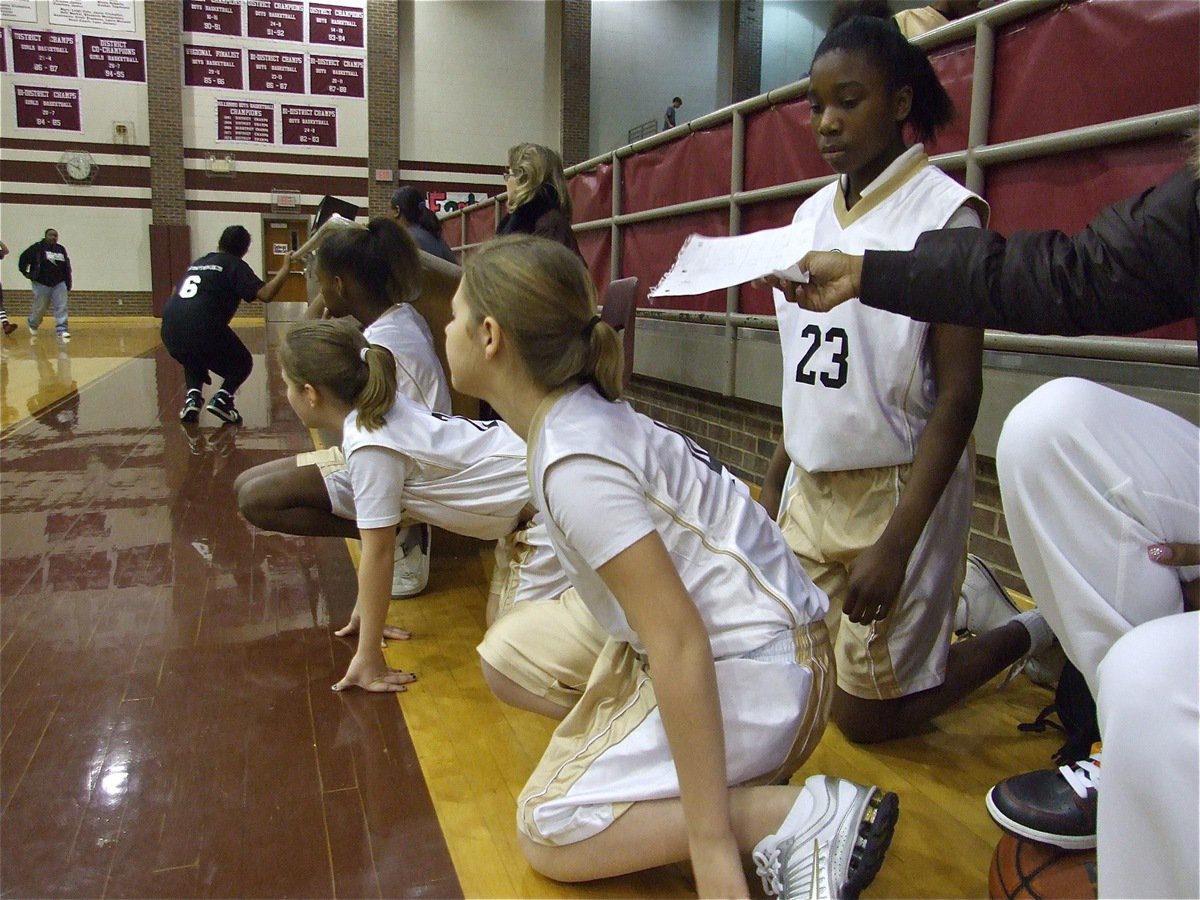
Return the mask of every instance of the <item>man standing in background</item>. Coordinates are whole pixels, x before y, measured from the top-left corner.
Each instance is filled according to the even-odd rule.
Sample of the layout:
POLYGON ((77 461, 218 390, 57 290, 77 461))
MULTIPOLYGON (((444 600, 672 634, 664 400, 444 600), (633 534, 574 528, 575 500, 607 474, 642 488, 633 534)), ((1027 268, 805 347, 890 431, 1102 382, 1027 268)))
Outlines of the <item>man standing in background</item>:
POLYGON ((65 247, 58 243, 58 233, 55 228, 46 229, 43 239, 27 248, 19 258, 19 271, 32 282, 33 300, 28 320, 31 336, 35 337, 49 303, 55 319, 57 336, 64 344, 70 340, 68 328, 68 295, 72 285, 72 273, 70 261, 65 247))
POLYGON ((673 98, 671 105, 667 107, 664 115, 663 126, 664 131, 676 126, 676 110, 682 106, 682 99, 677 96, 673 98))

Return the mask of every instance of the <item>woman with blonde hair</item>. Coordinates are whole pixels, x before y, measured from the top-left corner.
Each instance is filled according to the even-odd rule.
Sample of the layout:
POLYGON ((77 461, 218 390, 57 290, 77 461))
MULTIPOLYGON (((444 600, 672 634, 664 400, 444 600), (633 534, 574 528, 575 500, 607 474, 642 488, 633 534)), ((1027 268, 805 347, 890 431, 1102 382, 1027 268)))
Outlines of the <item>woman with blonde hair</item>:
MULTIPOLYGON (((833 663, 825 623, 828 598, 811 583, 775 525, 739 481, 695 443, 621 403, 622 346, 615 332, 596 315, 595 290, 580 259, 549 241, 521 236, 488 242, 468 260, 445 332, 453 385, 490 403, 527 443, 529 480, 550 541, 583 607, 608 634, 583 691, 559 725, 518 800, 519 841, 529 863, 542 874, 564 881, 590 880, 691 859, 700 896, 747 897, 740 853, 752 853, 767 892, 784 897, 856 896, 879 870, 899 810, 896 795, 837 778, 814 775, 798 786, 779 785, 805 761, 823 731, 829 707, 833 663)), ((505 617, 488 633, 481 651, 493 668, 488 684, 508 681, 502 700, 539 712, 544 698, 526 688, 563 669, 563 637, 531 606, 525 614, 505 617), (504 655, 482 652, 497 639, 513 649, 504 655)))
POLYGON ((548 147, 531 143, 522 143, 510 148, 505 176, 508 214, 501 222, 497 231, 497 235, 528 234, 546 238, 562 245, 579 255, 579 249, 571 227, 572 208, 561 158, 558 153, 548 147))

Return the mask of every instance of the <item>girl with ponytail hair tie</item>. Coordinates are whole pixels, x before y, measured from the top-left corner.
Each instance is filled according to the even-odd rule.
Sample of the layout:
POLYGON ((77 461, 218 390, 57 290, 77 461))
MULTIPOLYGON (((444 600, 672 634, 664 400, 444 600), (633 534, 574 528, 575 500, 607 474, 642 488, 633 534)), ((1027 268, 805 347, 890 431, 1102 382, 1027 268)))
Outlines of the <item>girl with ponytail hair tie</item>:
MULTIPOLYGON (((323 237, 312 264, 322 291, 312 309, 360 323, 365 340, 389 349, 394 361, 397 393, 426 409, 447 414, 451 412, 448 383, 434 347, 432 334, 426 320, 410 303, 420 294, 422 272, 419 252, 406 230, 393 220, 377 216, 366 225, 350 224, 323 237)), ((356 537, 355 515, 341 447, 334 446, 254 466, 239 475, 234 485, 240 511, 247 520, 260 528, 290 534, 336 537, 356 537)), ((402 530, 396 543, 392 597, 412 597, 425 589, 429 564, 430 532, 425 526, 402 530)), ((404 637, 398 630, 392 637, 404 637)))
POLYGON ((595 290, 578 256, 550 241, 522 236, 490 241, 468 259, 445 334, 453 385, 490 403, 526 442, 533 499, 572 587, 558 605, 530 604, 495 623, 480 648, 489 685, 504 701, 540 713, 543 698, 529 688, 564 670, 562 640, 545 619, 576 603, 608 633, 580 696, 566 713, 518 800, 518 840, 531 866, 563 882, 589 880, 691 859, 700 896, 747 897, 740 854, 752 852, 767 893, 790 897, 858 895, 879 869, 898 813, 896 796, 840 779, 813 775, 801 786, 781 785, 808 756, 826 725, 833 671, 826 626, 827 597, 810 582, 777 528, 744 486, 701 447, 620 402, 622 349, 616 334, 596 316, 595 290))
MULTIPOLYGON (((344 676, 333 687, 334 691, 354 687, 381 692, 402 690, 417 676, 387 668, 381 649, 382 638, 409 638, 409 633, 385 623, 389 607, 398 527, 433 525, 477 539, 500 541, 499 559, 510 556, 512 563, 497 567, 496 603, 500 614, 525 601, 556 598, 567 586, 542 530, 525 526, 533 516, 523 442, 503 423, 474 421, 430 411, 396 390, 396 362, 387 347, 369 342, 354 326, 342 320, 301 321, 287 333, 280 354, 289 403, 307 427, 341 431, 344 461, 337 470, 346 483, 348 519, 327 510, 293 510, 310 533, 325 534, 340 527, 342 536, 360 538, 362 545, 355 609, 338 636, 359 635, 358 648, 344 676)), ((580 653, 596 643, 583 632, 580 653)))

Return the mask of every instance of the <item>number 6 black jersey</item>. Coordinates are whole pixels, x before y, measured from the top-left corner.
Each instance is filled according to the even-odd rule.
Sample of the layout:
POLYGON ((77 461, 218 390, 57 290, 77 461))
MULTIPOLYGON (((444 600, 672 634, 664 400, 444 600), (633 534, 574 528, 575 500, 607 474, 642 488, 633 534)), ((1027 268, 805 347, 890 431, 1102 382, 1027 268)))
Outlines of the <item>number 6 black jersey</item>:
MULTIPOLYGON (((783 358, 782 399, 785 447, 791 460, 808 472, 854 470, 910 463, 936 397, 931 366, 925 350, 929 324, 869 307, 854 299, 825 314, 811 313, 774 292, 783 358)), ((910 250, 921 233, 957 224, 986 224, 986 203, 930 164, 920 145, 915 145, 895 160, 866 190, 852 209, 847 210, 840 179, 820 190, 799 208, 792 222, 812 221, 815 241, 811 249, 860 254, 865 250, 910 250)))
POLYGON ((175 315, 182 312, 227 324, 233 318, 242 300, 253 301, 264 283, 244 260, 232 254, 218 251, 203 256, 190 266, 166 305, 175 315))

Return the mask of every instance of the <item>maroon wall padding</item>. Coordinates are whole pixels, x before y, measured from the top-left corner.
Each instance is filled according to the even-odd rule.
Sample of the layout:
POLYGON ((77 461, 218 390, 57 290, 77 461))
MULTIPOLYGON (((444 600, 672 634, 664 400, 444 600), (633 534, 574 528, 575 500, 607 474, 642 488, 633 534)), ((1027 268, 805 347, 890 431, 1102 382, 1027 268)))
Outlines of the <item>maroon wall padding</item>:
MULTIPOLYGON (((1200 4, 1192 0, 1073 0, 998 29, 989 143, 996 143, 1200 103, 1200 4)), ((1166 178, 1181 164, 1185 151, 1179 138, 1167 138, 986 168, 985 198, 992 208, 991 228, 1006 234, 1018 229, 1059 228, 1073 234, 1104 206, 1166 178)), ((623 211, 628 213, 727 193, 730 181, 730 125, 686 137, 624 159, 623 211)), ((816 152, 806 97, 748 114, 746 119, 744 189, 751 190, 834 174, 816 152)), ((727 214, 722 210, 625 228, 621 274, 641 279, 639 304, 691 310, 724 311, 724 293, 646 303, 646 293, 669 267, 688 233, 726 234, 727 214)), ((968 41, 933 50, 930 59, 958 110, 958 117, 926 151, 933 155, 964 149, 967 141, 974 46, 968 41)), ((611 172, 602 167, 572 180, 577 222, 610 215, 611 172)), ((788 223, 801 200, 789 199, 742 207, 743 234, 788 223)), ((591 238, 583 251, 599 284, 608 284, 607 236, 591 238)), ((752 314, 770 314, 774 308, 768 291, 743 286, 738 310, 752 314)), ((1147 333, 1152 336, 1191 337, 1195 332, 1193 321, 1147 333)), ((961 183, 965 173, 959 170, 949 174, 961 183)))
POLYGON ((693 133, 682 139, 662 145, 623 160, 622 213, 630 213, 729 193, 731 162, 731 123, 720 127, 693 133))
MULTIPOLYGON (((1082 228, 1103 208, 1167 179, 1186 164, 1190 150, 1184 138, 1170 137, 1145 142, 1131 143, 991 167, 987 171, 987 195, 993 206, 992 227, 1001 233, 1010 234, 1015 231, 1054 228, 1073 234, 1082 228)), ((1143 336, 1195 339, 1195 319, 1188 320, 1147 332, 1143 336)))
POLYGON ((829 167, 817 152, 810 128, 810 108, 807 99, 799 99, 756 112, 747 117, 745 128, 745 165, 743 183, 744 189, 750 190, 833 174, 829 167))
MULTIPOLYGON (((479 243, 485 241, 494 236, 496 225, 496 213, 494 205, 489 206, 466 213, 467 225, 467 243, 479 243)), ((500 211, 503 218, 505 210, 500 211)))
MULTIPOLYGON (((955 105, 956 116, 932 141, 926 142, 925 149, 928 156, 964 150, 968 145, 970 99, 973 81, 974 51, 973 41, 945 46, 932 51, 929 58, 942 84, 955 105)), ((915 142, 915 137, 910 135, 909 140, 915 142)))
POLYGON ((570 179, 568 187, 573 208, 572 213, 572 221, 577 224, 612 216, 612 199, 613 167, 611 163, 602 163, 594 169, 577 174, 570 179))
POLYGON ((672 297, 647 300, 648 291, 655 286, 674 261, 687 236, 694 233, 710 236, 728 236, 728 214, 724 209, 675 218, 628 225, 624 230, 622 247, 623 271, 625 275, 636 275, 640 278, 637 305, 663 309, 680 309, 724 312, 726 304, 725 291, 720 291, 692 297, 672 297))
POLYGON ((995 76, 990 141, 996 143, 1195 104, 1200 94, 1200 4, 1190 0, 1084 0, 1006 25, 997 35, 995 76))
POLYGON ((576 238, 589 272, 597 289, 598 296, 602 296, 611 278, 611 229, 606 228, 576 233, 576 238))

